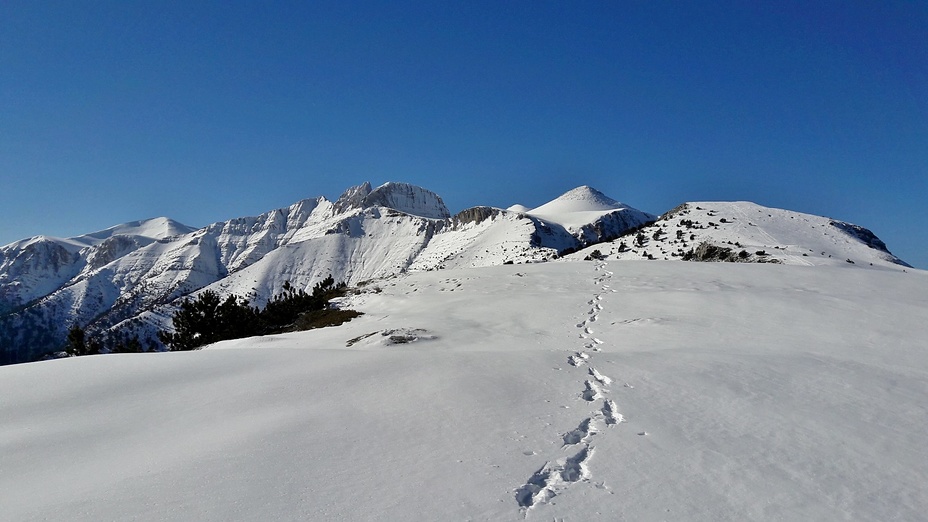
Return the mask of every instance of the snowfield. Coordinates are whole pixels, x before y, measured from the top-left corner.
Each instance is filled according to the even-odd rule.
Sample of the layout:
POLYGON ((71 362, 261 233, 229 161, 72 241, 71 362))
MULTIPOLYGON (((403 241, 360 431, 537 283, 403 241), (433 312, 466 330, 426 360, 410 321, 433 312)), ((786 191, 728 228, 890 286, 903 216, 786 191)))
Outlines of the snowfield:
POLYGON ((5 520, 914 520, 928 512, 928 272, 853 265, 817 266, 639 261, 575 261, 422 272, 372 282, 342 303, 366 314, 341 327, 221 343, 196 352, 92 356, 0 367, 0 505, 5 520))

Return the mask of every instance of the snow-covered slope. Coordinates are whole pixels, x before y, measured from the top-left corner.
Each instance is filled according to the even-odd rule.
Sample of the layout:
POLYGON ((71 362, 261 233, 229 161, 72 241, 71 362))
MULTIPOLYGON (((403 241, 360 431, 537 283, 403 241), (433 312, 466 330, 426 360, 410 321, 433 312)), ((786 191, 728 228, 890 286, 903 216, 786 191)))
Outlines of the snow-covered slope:
POLYGON ((300 241, 290 243, 270 253, 254 264, 228 276, 207 287, 224 295, 231 293, 250 297, 255 305, 262 305, 288 281, 301 287, 308 287, 329 275, 338 281, 354 284, 399 273, 407 269, 439 228, 443 227, 443 222, 416 217, 377 206, 355 210, 324 223, 328 228, 322 233, 311 234, 307 230, 300 241))
POLYGON ((564 262, 413 273, 371 284, 345 303, 367 314, 341 327, 223 343, 198 352, 91 356, 0 368, 0 503, 5 520, 917 520, 928 510, 926 442, 928 381, 927 273, 776 265, 613 261, 564 262))
MULTIPOLYGON (((692 249, 697 259, 707 250, 698 248, 704 244, 731 250, 724 260, 740 262, 758 262, 807 265, 873 266, 900 270, 908 265, 890 253, 882 241, 866 228, 833 219, 785 210, 765 207, 749 202, 693 202, 684 204, 667 213, 652 225, 643 228, 638 235, 631 235, 612 242, 589 248, 574 255, 582 257, 595 250, 611 258, 622 259, 634 259, 651 258, 663 260, 683 259, 692 249)), ((710 249, 706 260, 719 260, 719 251, 710 249)))
POLYGON ((560 225, 555 223, 550 224, 526 214, 488 207, 475 207, 461 212, 439 233, 417 257, 410 267, 412 271, 451 268, 464 268, 517 263, 542 262, 556 258, 563 251, 576 248, 580 245, 576 238, 560 225))
POLYGON ((460 212, 431 242, 411 266, 410 270, 430 270, 440 268, 460 268, 490 266, 508 263, 542 262, 556 258, 563 253, 619 236, 629 230, 653 221, 655 217, 609 198, 591 187, 581 186, 533 210, 521 205, 514 205, 505 210, 489 207, 476 207, 460 212))

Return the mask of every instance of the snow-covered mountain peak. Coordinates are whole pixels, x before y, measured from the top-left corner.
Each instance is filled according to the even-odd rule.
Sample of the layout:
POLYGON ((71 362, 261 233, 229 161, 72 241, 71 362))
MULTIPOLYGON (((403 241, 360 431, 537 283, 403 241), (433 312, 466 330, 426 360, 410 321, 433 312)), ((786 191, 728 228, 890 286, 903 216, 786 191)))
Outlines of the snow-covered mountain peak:
POLYGON ((531 211, 531 209, 530 208, 520 204, 515 204, 505 209, 511 212, 523 213, 527 213, 531 211))
POLYGON ((388 182, 370 192, 363 200, 363 207, 380 206, 390 208, 411 215, 432 219, 448 219, 451 215, 440 196, 424 188, 405 183, 388 182))
POLYGON ((564 212, 575 212, 596 211, 613 210, 626 207, 623 204, 605 195, 601 192, 591 187, 584 185, 566 192, 552 201, 532 210, 532 214, 548 214, 564 212))
POLYGON ((551 201, 527 212, 529 214, 545 221, 560 224, 572 233, 577 234, 580 239, 587 242, 610 236, 614 237, 625 230, 653 221, 657 217, 626 205, 610 198, 594 188, 584 185, 571 190, 551 201), (611 223, 601 223, 605 219, 611 223), (595 227, 603 230, 594 231, 595 227))
POLYGON ((406 183, 388 182, 374 189, 368 181, 363 184, 349 188, 340 196, 334 205, 335 213, 340 214, 355 209, 374 207, 384 207, 415 216, 433 219, 447 219, 451 216, 440 196, 424 188, 406 183))
POLYGON ((148 239, 158 240, 189 233, 197 229, 188 226, 166 217, 159 217, 149 219, 134 221, 118 225, 96 232, 70 238, 70 240, 90 246, 98 244, 111 237, 119 235, 128 236, 135 236, 148 239))

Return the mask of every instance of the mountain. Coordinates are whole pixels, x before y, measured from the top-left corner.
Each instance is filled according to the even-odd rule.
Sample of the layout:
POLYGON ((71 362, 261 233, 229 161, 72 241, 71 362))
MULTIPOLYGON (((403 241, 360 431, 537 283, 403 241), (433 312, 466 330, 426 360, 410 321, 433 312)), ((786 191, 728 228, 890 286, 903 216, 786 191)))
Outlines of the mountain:
POLYGON ((824 265, 881 267, 897 269, 910 266, 892 254, 881 240, 866 228, 825 217, 765 207, 749 202, 689 202, 681 205, 663 215, 653 223, 640 229, 636 235, 587 249, 576 255, 585 256, 596 250, 606 258, 750 262, 816 266, 824 265))
POLYGON ((928 511, 926 440, 928 429, 927 272, 845 263, 813 267, 772 264, 679 263, 634 260, 586 262, 569 257, 556 262, 412 272, 366 284, 340 303, 365 314, 340 327, 222 342, 199 351, 91 356, 0 367, 0 503, 6 520, 245 520, 490 520, 499 521, 582 520, 921 520, 928 511))
POLYGON ((0 247, 0 314, 22 307, 62 287, 68 282, 84 275, 144 246, 188 233, 194 229, 167 218, 157 218, 118 225, 101 231, 66 239, 39 236, 0 247))
POLYGON ((256 307, 264 304, 288 283, 306 290, 329 275, 350 285, 411 272, 551 261, 563 257, 587 257, 595 249, 617 258, 680 258, 703 243, 750 250, 744 261, 808 262, 807 251, 826 252, 834 263, 850 260, 861 265, 885 266, 902 263, 888 252, 878 238, 862 227, 744 203, 688 204, 659 218, 617 201, 588 186, 580 186, 539 207, 472 207, 452 216, 438 194, 406 183, 388 183, 376 188, 366 183, 348 189, 334 203, 321 196, 253 217, 238 218, 194 229, 164 218, 125 224, 99 232, 69 239, 35 238, 0 247, 0 363, 31 361, 62 348, 69 326, 78 324, 94 336, 112 341, 116 335, 138 335, 143 342, 156 349, 155 332, 170 327, 171 316, 182 299, 205 290, 247 297, 256 307), (640 230, 648 235, 641 246, 630 244, 626 233, 640 230))
POLYGON ((280 290, 285 281, 307 288, 330 274, 348 283, 393 274, 403 269, 449 214, 440 197, 427 190, 403 183, 389 183, 372 190, 369 184, 353 187, 334 203, 322 198, 309 199, 254 217, 238 218, 194 230, 180 225, 160 227, 123 225, 102 232, 65 240, 39 240, 16 243, 3 248, 4 276, 0 288, 5 297, 5 312, 0 318, 1 363, 28 361, 60 347, 71 324, 87 325, 94 334, 127 329, 154 343, 154 333, 168 322, 176 300, 204 288, 230 289, 250 296, 259 305, 280 290), (140 235, 140 230, 165 232, 162 236, 149 238, 140 235))

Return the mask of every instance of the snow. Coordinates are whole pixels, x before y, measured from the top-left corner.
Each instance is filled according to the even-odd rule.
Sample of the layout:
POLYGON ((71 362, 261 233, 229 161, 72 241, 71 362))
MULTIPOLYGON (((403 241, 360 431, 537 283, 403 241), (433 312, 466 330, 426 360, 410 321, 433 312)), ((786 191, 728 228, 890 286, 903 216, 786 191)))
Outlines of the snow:
POLYGON ((436 234, 409 267, 409 271, 430 270, 444 268, 465 268, 501 265, 508 262, 515 263, 541 262, 556 257, 561 250, 577 245, 574 236, 558 225, 553 227, 542 224, 539 220, 530 216, 484 207, 491 214, 484 219, 461 223, 455 223, 436 234))
POLYGON ((0 367, 0 505, 7 520, 436 520, 916 520, 928 510, 928 445, 923 434, 928 432, 927 273, 791 265, 574 261, 411 273, 370 283, 342 303, 366 314, 341 327, 221 343, 198 352, 93 356, 0 367))
POLYGON ((180 298, 205 288, 245 296, 258 306, 280 291, 284 281, 306 290, 328 275, 350 284, 412 271, 544 262, 587 245, 595 245, 572 256, 581 259, 598 250, 613 259, 675 259, 704 241, 743 250, 755 261, 901 270, 908 266, 890 254, 876 237, 862 228, 821 217, 762 207, 751 203, 694 203, 645 229, 647 242, 619 253, 621 242, 601 243, 656 219, 584 185, 528 212, 510 211, 489 207, 472 207, 451 218, 441 198, 428 190, 403 183, 387 183, 373 190, 368 182, 348 189, 334 204, 319 196, 256 216, 236 218, 193 230, 166 218, 138 221, 70 239, 36 238, 0 248, 0 364, 35 360, 63 345, 69 325, 80 324, 92 335, 115 330, 154 339, 156 330, 170 328, 170 317, 180 298), (680 224, 684 216, 699 223, 693 230, 680 224))
POLYGON ((870 267, 900 271, 910 266, 884 249, 875 248, 847 231, 852 226, 830 218, 763 206, 750 202, 703 202, 689 202, 676 211, 667 213, 652 225, 641 230, 646 244, 639 246, 635 244, 635 236, 626 237, 608 244, 595 245, 575 255, 583 257, 594 249, 614 259, 640 259, 649 255, 659 260, 680 259, 683 253, 706 241, 718 246, 732 249, 736 253, 742 250, 752 255, 751 260, 758 261, 757 251, 763 252, 765 260, 784 264, 814 266, 838 266, 848 268, 870 267), (618 252, 623 241, 629 249, 624 252, 618 252), (692 226, 682 224, 684 220, 692 221, 692 226), (659 239, 654 239, 654 233, 659 231, 659 239))
POLYGON ((601 217, 619 210, 630 213, 643 215, 639 222, 651 221, 653 217, 631 207, 610 198, 598 191, 588 186, 581 186, 565 193, 552 201, 526 212, 543 220, 562 225, 568 230, 575 233, 583 226, 594 222, 601 217))
POLYGON ((390 208, 410 215, 432 219, 444 219, 449 218, 450 214, 440 196, 426 189, 406 183, 389 182, 371 191, 364 199, 364 207, 379 206, 390 208))
MULTIPOLYGON (((147 245, 188 233, 194 229, 167 218, 155 218, 127 223, 89 234, 68 238, 38 236, 9 244, 0 248, 0 313, 20 307, 50 294, 73 282, 89 270, 96 269, 135 250, 147 245)), ((6 358, 0 353, 0 362, 6 358)))
POLYGON ((95 245, 107 239, 117 235, 142 237, 154 240, 159 240, 193 232, 195 228, 187 226, 167 217, 160 217, 139 221, 135 221, 114 226, 98 232, 70 238, 71 241, 87 246, 95 245))

